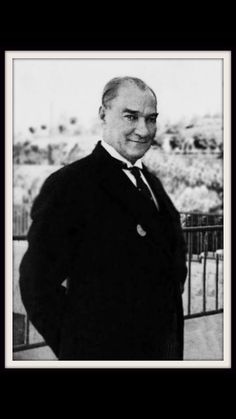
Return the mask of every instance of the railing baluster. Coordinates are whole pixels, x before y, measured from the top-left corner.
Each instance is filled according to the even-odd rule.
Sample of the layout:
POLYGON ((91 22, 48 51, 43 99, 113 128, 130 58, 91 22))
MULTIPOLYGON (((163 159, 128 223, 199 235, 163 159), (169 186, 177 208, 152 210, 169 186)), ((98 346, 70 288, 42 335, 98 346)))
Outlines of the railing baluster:
POLYGON ((219 299, 218 293, 219 289, 218 291, 219 275, 219 256, 220 255, 216 254, 216 270, 215 285, 216 299, 215 304, 216 302, 215 307, 215 309, 218 310, 218 297, 219 299))
POLYGON ((26 326, 25 341, 26 345, 29 345, 30 341, 30 335, 29 337, 30 329, 30 324, 28 315, 26 313, 26 326))
POLYGON ((206 311, 206 266, 207 260, 208 242, 208 233, 206 230, 204 237, 204 252, 203 269, 203 313, 207 312, 206 311))
POLYGON ((189 233, 187 234, 188 240, 188 315, 192 314, 191 313, 191 260, 192 256, 191 247, 191 234, 189 233))

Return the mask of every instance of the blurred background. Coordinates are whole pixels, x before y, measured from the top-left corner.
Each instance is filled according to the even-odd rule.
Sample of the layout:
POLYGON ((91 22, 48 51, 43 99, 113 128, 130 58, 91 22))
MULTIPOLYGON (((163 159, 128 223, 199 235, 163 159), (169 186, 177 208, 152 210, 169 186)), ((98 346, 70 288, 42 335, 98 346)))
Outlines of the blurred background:
MULTIPOLYGON (((158 102, 158 128, 154 143, 144 160, 152 172, 160 178, 179 211, 184 212, 222 214, 223 210, 223 148, 222 101, 222 64, 220 59, 159 59, 141 60, 47 59, 22 60, 18 59, 14 61, 14 134, 13 151, 14 173, 14 220, 21 215, 26 218, 29 209, 43 182, 48 175, 62 166, 81 158, 90 153, 101 136, 101 131, 98 113, 103 88, 107 81, 115 76, 130 75, 141 78, 156 91, 158 102)), ((17 229, 15 220, 14 233, 20 233, 17 229)), ((22 226, 21 233, 27 228, 22 226)))
MULTIPOLYGON (((159 112, 156 137, 151 148, 143 159, 153 174, 159 177, 181 215, 182 227, 198 226, 199 230, 191 240, 191 249, 189 248, 189 264, 192 263, 192 276, 195 281, 194 290, 195 312, 202 311, 202 299, 206 293, 201 289, 202 268, 203 278, 215 276, 215 265, 208 264, 209 273, 204 265, 200 265, 202 252, 215 251, 223 248, 223 233, 219 226, 223 224, 223 110, 222 106, 223 86, 222 59, 216 59, 40 59, 20 59, 16 58, 13 67, 13 193, 14 283, 13 304, 14 326, 14 347, 31 344, 40 341, 40 337, 29 322, 20 298, 18 281, 20 261, 27 247, 25 236, 31 223, 30 214, 31 206, 45 179, 53 172, 64 166, 89 154, 101 137, 101 128, 98 116, 98 111, 104 86, 113 77, 128 75, 141 78, 156 92, 159 112), (218 230, 208 237, 207 248, 203 226, 218 226, 218 230), (194 255, 198 255, 196 260, 192 261, 194 255)), ((221 285, 220 290, 208 288, 209 307, 203 302, 203 311, 221 308, 223 279, 222 266, 217 258, 217 280, 221 285)), ((185 299, 185 314, 191 315, 190 290, 185 299)), ((189 275, 189 290, 191 284, 189 275)))

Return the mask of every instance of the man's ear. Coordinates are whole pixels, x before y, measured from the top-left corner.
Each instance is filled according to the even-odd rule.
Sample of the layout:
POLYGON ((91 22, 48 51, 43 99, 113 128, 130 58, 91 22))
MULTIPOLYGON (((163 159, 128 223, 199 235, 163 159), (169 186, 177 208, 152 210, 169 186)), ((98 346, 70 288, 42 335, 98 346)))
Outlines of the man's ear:
POLYGON ((100 118, 104 123, 105 120, 106 112, 104 106, 100 106, 99 110, 99 114, 100 118))

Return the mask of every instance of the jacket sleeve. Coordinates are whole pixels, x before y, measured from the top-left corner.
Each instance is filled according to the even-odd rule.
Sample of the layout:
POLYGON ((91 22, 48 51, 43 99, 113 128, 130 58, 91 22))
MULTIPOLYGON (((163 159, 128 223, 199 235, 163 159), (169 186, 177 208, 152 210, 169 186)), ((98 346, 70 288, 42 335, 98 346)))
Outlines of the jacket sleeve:
POLYGON ((180 220, 180 213, 178 212, 169 196, 166 192, 161 182, 158 178, 151 174, 151 178, 155 185, 157 193, 161 198, 165 204, 166 209, 169 211, 170 216, 172 220, 173 230, 173 242, 172 265, 171 264, 173 280, 179 282, 182 292, 185 283, 187 274, 186 255, 186 250, 187 250, 184 236, 180 220))
POLYGON ((62 198, 59 197, 53 175, 47 179, 42 188, 40 193, 36 199, 31 212, 32 223, 28 235, 28 248, 21 262, 20 269, 20 290, 23 303, 32 323, 58 357, 61 324, 66 297, 66 288, 60 284, 67 278, 69 269, 69 251, 65 205, 62 205, 62 198))
POLYGON ((184 284, 186 280, 187 274, 186 255, 187 249, 185 240, 181 224, 180 218, 180 214, 174 205, 172 201, 168 195, 165 191, 162 185, 161 185, 163 193, 164 193, 167 206, 169 210, 172 219, 173 231, 173 242, 172 265, 172 272, 173 278, 176 282, 180 284, 181 291, 183 292, 184 288, 184 284))
POLYGON ((175 278, 180 284, 183 292, 184 286, 184 282, 185 284, 187 274, 186 255, 186 244, 183 233, 180 220, 180 214, 177 212, 174 219, 175 233, 175 244, 173 254, 173 275, 175 278))

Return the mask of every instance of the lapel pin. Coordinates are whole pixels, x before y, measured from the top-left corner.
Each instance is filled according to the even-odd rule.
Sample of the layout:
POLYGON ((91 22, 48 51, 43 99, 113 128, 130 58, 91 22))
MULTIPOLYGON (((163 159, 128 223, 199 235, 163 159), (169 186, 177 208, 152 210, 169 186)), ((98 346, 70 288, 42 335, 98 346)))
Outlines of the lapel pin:
POLYGON ((139 235, 143 237, 146 236, 147 232, 144 230, 140 224, 138 224, 137 227, 137 231, 139 235))

